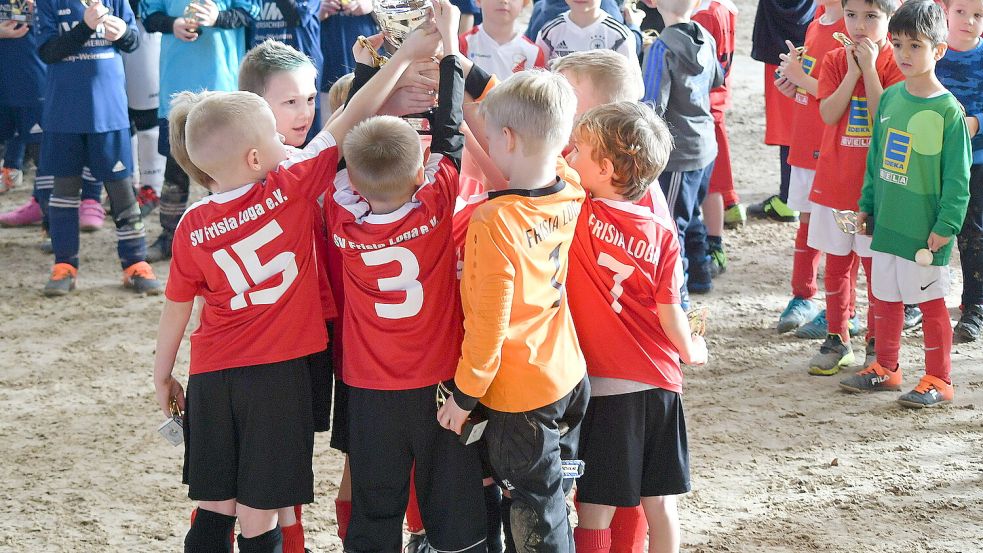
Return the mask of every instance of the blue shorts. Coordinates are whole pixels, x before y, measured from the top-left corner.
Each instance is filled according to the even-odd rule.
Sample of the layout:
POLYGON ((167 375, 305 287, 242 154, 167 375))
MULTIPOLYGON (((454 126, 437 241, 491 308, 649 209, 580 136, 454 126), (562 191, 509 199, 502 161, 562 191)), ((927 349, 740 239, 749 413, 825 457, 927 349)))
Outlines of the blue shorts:
POLYGON ((45 132, 42 142, 41 161, 41 172, 56 177, 69 177, 82 175, 83 167, 89 167, 94 178, 101 181, 120 180, 132 175, 133 166, 129 128, 101 133, 88 133, 82 134, 45 132))
POLYGON ((0 142, 6 141, 18 134, 27 144, 36 144, 41 142, 42 131, 39 123, 42 111, 42 103, 38 103, 30 106, 14 106, 0 105, 0 142))

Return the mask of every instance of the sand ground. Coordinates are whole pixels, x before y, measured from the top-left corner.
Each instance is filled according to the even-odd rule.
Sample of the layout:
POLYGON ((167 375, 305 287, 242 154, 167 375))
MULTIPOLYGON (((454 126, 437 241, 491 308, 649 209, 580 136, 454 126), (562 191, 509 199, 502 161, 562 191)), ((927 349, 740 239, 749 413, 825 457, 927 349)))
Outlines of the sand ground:
MULTIPOLYGON (((954 405, 921 413, 898 408, 893 394, 855 397, 838 392, 835 378, 808 377, 804 365, 819 343, 776 334, 772 327, 788 298, 793 225, 755 222, 726 236, 731 265, 711 294, 696 301, 712 310, 709 339, 714 359, 707 367, 687 370, 686 404, 694 490, 680 501, 684 550, 696 552, 844 552, 983 552, 983 346, 955 346, 952 375, 958 388, 954 405)), ((52 261, 39 251, 40 229, 0 229, 0 493, 0 551, 179 551, 191 506, 180 483, 182 451, 167 444, 155 433, 161 417, 153 399, 151 371, 156 327, 163 299, 137 297, 121 288, 113 235, 109 223, 103 231, 82 236, 82 269, 77 293, 63 299, 46 299, 39 293, 52 261)), ((747 56, 755 5, 743 1, 735 73, 735 106, 729 117, 737 186, 745 201, 759 200, 777 189, 777 149, 763 146, 762 68, 747 56)), ((338 551, 333 502, 342 459, 320 435, 316 447, 317 502, 306 511, 308 546, 319 552, 338 551)), ((905 335, 902 360, 906 388, 913 387, 922 372, 920 330, 905 335)), ((0 211, 26 201, 27 185, 0 198, 0 211)), ((180 353, 177 375, 186 377, 187 346, 180 353)), ((957 313, 959 280, 948 304, 957 313)), ((149 222, 151 238, 159 230, 154 214, 149 222)))

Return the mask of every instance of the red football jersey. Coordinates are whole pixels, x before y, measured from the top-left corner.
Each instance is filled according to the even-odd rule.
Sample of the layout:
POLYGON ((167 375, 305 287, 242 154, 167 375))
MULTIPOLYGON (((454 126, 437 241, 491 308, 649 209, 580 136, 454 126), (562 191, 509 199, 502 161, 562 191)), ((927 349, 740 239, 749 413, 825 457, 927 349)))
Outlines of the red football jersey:
POLYGON ((453 378, 460 354, 463 331, 456 257, 453 241, 452 217, 458 193, 458 170, 453 161, 440 154, 431 154, 426 165, 426 180, 407 204, 390 214, 373 214, 367 201, 352 190, 347 171, 340 171, 334 181, 335 188, 325 202, 333 242, 342 256, 345 297, 343 313, 343 381, 351 386, 381 390, 403 390, 425 387, 453 378))
POLYGON ((637 204, 603 199, 593 199, 586 202, 580 214, 571 253, 571 262, 567 285, 570 306, 589 374, 594 376, 632 380, 675 392, 681 392, 683 379, 678 352, 665 334, 658 317, 657 304, 679 304, 683 274, 675 227, 672 220, 654 214, 651 209, 637 204))
POLYGON ((190 374, 269 363, 297 358, 325 349, 326 335, 319 292, 313 236, 316 200, 335 176, 339 156, 332 136, 323 132, 303 150, 296 151, 263 181, 206 197, 188 208, 175 231, 172 260, 165 294, 171 301, 186 302, 203 295, 204 305, 199 326, 192 335, 190 374))
POLYGON ((735 34, 737 7, 729 0, 705 0, 698 6, 691 19, 703 26, 716 41, 718 59, 723 69, 725 77, 724 84, 710 91, 711 110, 723 111, 731 107, 730 89, 731 83, 731 70, 735 48, 735 34))
MULTIPOLYGON (((857 210, 866 167, 867 153, 873 126, 863 79, 859 78, 855 87, 849 104, 837 124, 825 126, 812 190, 809 199, 815 203, 835 209, 848 210, 857 210)), ((847 68, 846 50, 841 47, 826 54, 819 79, 818 98, 823 99, 829 97, 837 88, 846 76, 847 68)), ((887 43, 880 49, 875 65, 882 87, 886 88, 905 79, 896 64, 891 44, 887 43)))
MULTIPOLYGON (((805 89, 797 88, 795 95, 796 106, 793 116, 793 134, 791 140, 788 162, 792 166, 814 170, 817 164, 821 141, 825 126, 819 111, 819 100, 808 93, 805 89)), ((844 21, 842 17, 831 24, 823 24, 821 16, 817 16, 807 29, 802 57, 802 66, 805 73, 814 78, 819 79, 826 53, 841 47, 840 43, 832 37, 835 32, 846 33, 844 21)))

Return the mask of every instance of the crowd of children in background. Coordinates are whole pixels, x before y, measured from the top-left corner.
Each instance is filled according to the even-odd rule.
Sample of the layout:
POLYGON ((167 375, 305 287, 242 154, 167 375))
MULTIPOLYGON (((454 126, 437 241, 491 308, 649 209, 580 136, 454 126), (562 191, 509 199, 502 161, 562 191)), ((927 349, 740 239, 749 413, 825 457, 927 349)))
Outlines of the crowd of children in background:
MULTIPOLYGON (((728 269, 723 229, 745 224, 745 209, 735 192, 726 126, 737 9, 730 0, 645 0, 641 10, 607 0, 538 0, 526 33, 518 26, 524 0, 433 1, 432 20, 411 34, 385 65, 370 0, 89 0, 36 0, 33 22, 0 21, 0 193, 25 184, 28 159, 36 166, 30 202, 0 216, 1 226, 42 225, 54 264, 43 293, 62 297, 77 287, 81 231, 99 230, 105 216, 101 190, 108 196, 125 286, 143 294, 166 294, 153 372, 162 412, 185 412, 185 482, 197 503, 185 551, 226 551, 238 520, 238 550, 302 552, 302 505, 313 502, 313 433, 332 430, 331 445, 347 455, 335 512, 346 551, 399 551, 405 515, 413 551, 678 551, 680 534, 675 497, 691 489, 680 366, 706 363, 707 347, 686 316, 693 294, 711 293, 714 279, 728 269), (187 393, 171 372, 197 295, 205 299, 199 327, 192 336, 187 393), (143 219, 157 209, 163 231, 148 247, 143 219), (578 526, 570 529, 565 498, 576 480, 578 526), (149 264, 171 260, 165 288, 149 264), (430 130, 422 136, 408 123, 427 113, 430 130), (188 207, 192 182, 210 194, 188 207), (475 424, 485 432, 478 444, 464 444, 475 424)), ((983 331, 983 41, 983 0, 837 0, 765 1, 758 5, 751 56, 765 63, 766 143, 780 146, 781 191, 746 212, 798 225, 792 257, 792 299, 779 317, 778 331, 824 340, 807 364, 812 375, 833 375, 856 363, 850 338, 865 336, 862 369, 839 383, 845 392, 901 391, 900 339, 903 329, 923 325, 926 375, 898 403, 928 408, 953 401, 950 354, 953 341, 976 341, 983 331), (964 286, 955 330, 945 307, 953 239, 959 244, 964 286), (856 307, 859 269, 867 279, 866 326, 856 307), (825 253, 825 309, 816 280, 825 253)))

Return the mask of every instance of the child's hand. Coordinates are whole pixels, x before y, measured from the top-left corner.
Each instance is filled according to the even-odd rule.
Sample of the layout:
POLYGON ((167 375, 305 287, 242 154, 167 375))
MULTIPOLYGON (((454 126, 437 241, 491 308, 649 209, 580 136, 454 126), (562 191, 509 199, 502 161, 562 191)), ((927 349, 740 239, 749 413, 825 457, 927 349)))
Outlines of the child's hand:
POLYGON ((970 137, 974 137, 979 133, 980 127, 980 121, 974 116, 968 116, 965 118, 970 137))
POLYGON ((452 431, 459 435, 461 434, 463 425, 471 412, 464 410, 457 405, 453 395, 451 395, 437 412, 437 419, 439 424, 444 428, 452 431))
POLYGON ((392 115, 398 117, 427 112, 436 105, 436 97, 426 91, 422 91, 414 87, 403 87, 395 90, 385 102, 380 110, 380 114, 392 115))
POLYGON ((867 222, 869 218, 869 214, 861 211, 857 213, 857 218, 856 225, 858 234, 869 236, 873 234, 867 227, 867 222))
POLYGON ((91 0, 84 12, 83 19, 84 23, 91 29, 95 30, 103 21, 109 12, 109 9, 102 4, 100 0, 91 0))
POLYGON ((342 6, 344 13, 353 16, 367 15, 373 11, 372 0, 350 0, 342 6))
POLYGON ((444 55, 457 55, 459 46, 458 32, 460 19, 460 10, 454 6, 447 0, 441 0, 433 3, 434 22, 441 36, 444 47, 444 55))
POLYGON ((703 336, 695 335, 695 334, 691 336, 692 346, 692 351, 689 359, 684 359, 683 362, 688 365, 695 366, 704 365, 707 363, 709 355, 707 345, 703 336))
POLYGON ((184 390, 180 383, 168 374, 166 380, 159 382, 155 380, 155 397, 166 418, 171 418, 170 403, 171 399, 176 399, 179 409, 183 412, 185 409, 185 397, 184 390))
POLYGON ((104 38, 110 42, 114 42, 124 35, 127 30, 127 25, 123 20, 115 16, 108 16, 103 20, 104 30, 104 38))
POLYGON ((0 39, 13 39, 20 38, 26 35, 29 29, 28 25, 12 20, 0 22, 0 39))
POLYGON ((798 50, 791 41, 786 40, 785 43, 788 49, 788 53, 779 54, 783 61, 779 68, 784 76, 798 86, 802 83, 803 79, 807 76, 802 68, 802 62, 798 50))
POLYGON ((427 58, 412 63, 408 69, 404 72, 397 82, 396 88, 411 87, 433 94, 438 86, 439 69, 437 64, 433 59, 427 58))
POLYGON ((191 8, 195 13, 199 26, 210 27, 215 25, 219 12, 218 7, 213 0, 203 0, 191 4, 191 8))
POLYGON ((410 60, 419 60, 432 57, 436 54, 440 39, 440 35, 436 27, 432 24, 428 23, 420 26, 410 33, 397 52, 396 57, 401 55, 410 60))
MULTIPOLYGON (((375 67, 375 58, 372 51, 362 45, 361 41, 356 41, 352 50, 355 61, 364 65, 371 67, 375 67)), ((383 33, 378 33, 366 38, 376 51, 382 46, 383 40, 383 33)))
POLYGON ((625 20, 625 25, 630 26, 639 27, 644 19, 645 13, 641 10, 637 9, 635 2, 626 2, 622 8, 622 14, 625 20))
POLYGON ((936 252, 943 247, 949 243, 952 239, 952 237, 943 237, 933 232, 931 232, 927 241, 928 249, 933 252, 936 252))
POLYGON ((175 19, 172 29, 174 36, 180 40, 188 42, 195 41, 199 35, 197 31, 198 27, 197 21, 189 20, 182 17, 175 19))
POLYGON ((878 56, 879 50, 876 44, 869 39, 865 37, 855 45, 855 52, 856 60, 860 70, 869 74, 876 73, 876 60, 878 56))
POLYGON ((795 96, 796 85, 783 75, 781 78, 775 80, 774 84, 782 94, 793 99, 795 96))
POLYGON ((329 17, 337 14, 342 8, 339 0, 321 0, 320 6, 319 17, 322 21, 327 19, 329 17))
POLYGON ((858 44, 857 43, 844 47, 847 55, 847 70, 846 77, 855 79, 859 79, 862 74, 857 55, 858 44))

